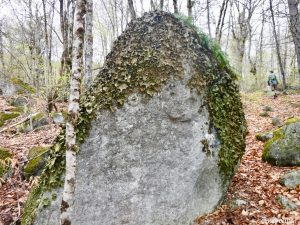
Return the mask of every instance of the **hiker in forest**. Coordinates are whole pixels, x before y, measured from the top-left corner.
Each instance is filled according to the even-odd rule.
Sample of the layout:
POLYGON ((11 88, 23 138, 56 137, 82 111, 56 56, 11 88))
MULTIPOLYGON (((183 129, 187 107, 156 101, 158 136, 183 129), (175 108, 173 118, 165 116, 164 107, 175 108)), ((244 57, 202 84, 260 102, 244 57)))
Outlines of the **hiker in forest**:
POLYGON ((270 86, 272 91, 274 91, 274 99, 277 98, 278 94, 277 95, 278 89, 278 80, 273 70, 271 70, 269 75, 268 78, 268 86, 270 86))

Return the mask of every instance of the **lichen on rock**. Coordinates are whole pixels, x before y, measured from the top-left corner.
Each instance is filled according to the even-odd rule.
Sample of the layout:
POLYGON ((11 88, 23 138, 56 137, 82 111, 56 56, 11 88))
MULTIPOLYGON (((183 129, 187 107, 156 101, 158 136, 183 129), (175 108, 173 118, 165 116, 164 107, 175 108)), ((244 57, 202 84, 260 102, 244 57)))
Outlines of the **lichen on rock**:
MULTIPOLYGON (((217 45, 211 43, 209 39, 184 20, 176 18, 172 14, 161 12, 151 12, 129 24, 127 29, 114 43, 113 49, 107 57, 104 65, 91 87, 81 98, 80 114, 76 128, 77 140, 80 151, 78 156, 83 158, 90 154, 89 159, 100 159, 105 154, 113 154, 110 164, 105 162, 106 157, 102 159, 104 168, 98 168, 95 176, 112 173, 116 170, 132 157, 132 166, 136 165, 134 158, 147 153, 154 157, 170 152, 170 156, 160 165, 164 169, 176 163, 180 164, 182 171, 176 173, 176 168, 171 170, 176 176, 189 170, 193 175, 191 184, 183 182, 182 187, 195 191, 190 196, 197 195, 204 199, 208 197, 208 192, 214 192, 206 206, 199 203, 197 198, 185 204, 196 203, 184 216, 183 210, 189 210, 181 208, 173 223, 186 222, 198 213, 208 212, 220 202, 225 190, 244 151, 245 145, 246 124, 235 75, 230 68, 217 45), (109 140, 109 147, 118 146, 117 142, 131 140, 133 149, 125 157, 117 158, 121 154, 118 147, 114 148, 107 152, 108 147, 99 150, 101 144, 105 144, 109 140), (139 151, 140 145, 144 145, 147 141, 155 146, 159 143, 167 146, 165 150, 155 147, 144 146, 143 150, 139 151), (115 130, 111 132, 106 131, 110 125, 114 127, 121 123, 125 132, 119 133, 115 130), (90 152, 86 150, 94 144, 88 144, 94 134, 97 134, 97 148, 93 148, 90 152), (169 138, 163 143, 163 137, 153 137, 153 128, 162 133, 169 138), (182 165, 182 160, 192 155, 191 164, 182 165), (117 137, 105 137, 102 131, 113 134, 118 133, 117 137), (133 115, 124 116, 125 108, 133 115), (136 119, 141 124, 137 125, 132 119, 125 119, 129 117, 136 119), (207 183, 216 184, 216 188, 211 188, 207 183), (203 159, 203 168, 197 167, 203 159), (203 147, 207 149, 208 154, 202 152, 203 147), (103 126, 103 131, 95 130, 96 129, 103 126), (132 137, 126 137, 130 130, 132 137), (176 143, 182 137, 184 142, 176 143), (212 170, 216 178, 211 177, 212 170), (117 123, 113 118, 120 118, 117 123), (175 157, 177 153, 183 158, 175 157), (152 151, 159 151, 155 155, 152 151), (172 133, 178 134, 177 138, 172 133), (187 144, 190 139, 192 144, 187 144), (189 168, 184 171, 183 167, 189 168)), ((62 183, 61 179, 64 172, 64 135, 62 134, 50 150, 50 159, 42 175, 40 184, 30 195, 29 199, 26 203, 22 224, 30 224, 34 221, 34 217, 38 207, 41 203, 45 192, 58 189, 62 183)), ((133 168, 118 179, 124 183, 132 179, 139 179, 139 169, 133 168)), ((160 211, 154 204, 152 213, 146 214, 148 218, 140 218, 140 224, 152 224, 155 218, 151 218, 155 210, 160 211)), ((140 160, 146 160, 144 165, 148 165, 152 158, 148 155, 149 159, 144 155, 140 160)), ((151 192, 151 187, 146 187, 141 196, 151 192)), ((164 178, 158 181, 153 178, 153 184, 164 182, 164 178)), ((188 199, 186 194, 177 201, 182 201, 188 199)), ((83 179, 93 172, 82 174, 83 179)), ((86 165, 95 165, 85 159, 86 165)), ((153 195, 160 193, 152 189, 153 195)), ((148 207, 137 207, 143 211, 148 207)), ((168 211, 168 216, 170 220, 172 212, 168 211)), ((176 208, 185 205, 177 203, 176 208)), ((169 202, 164 199, 162 206, 169 202)), ((141 202, 137 199, 132 199, 133 202, 141 202)), ((43 217, 49 214, 44 210, 43 217)), ((175 195, 169 197, 174 201, 175 195)), ((175 188, 181 186, 177 182, 175 188)), ((77 191, 83 186, 79 184, 77 191)), ((106 204, 98 204, 99 208, 106 204)), ((48 223, 54 225, 57 221, 48 223)), ((190 179, 188 175, 183 179, 190 179)), ((115 184, 114 188, 122 184, 115 184)), ((168 190, 167 187, 159 191, 168 190)), ((159 159, 152 162, 160 162, 159 159)), ((124 171, 130 170, 126 167, 124 171)))

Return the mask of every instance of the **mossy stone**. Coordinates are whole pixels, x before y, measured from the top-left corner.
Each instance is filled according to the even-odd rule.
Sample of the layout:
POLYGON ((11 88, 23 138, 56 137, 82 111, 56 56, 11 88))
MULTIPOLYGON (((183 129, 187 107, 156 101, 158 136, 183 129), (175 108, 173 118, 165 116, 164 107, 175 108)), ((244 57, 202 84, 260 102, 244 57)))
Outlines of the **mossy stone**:
POLYGON ((0 147, 0 177, 1 177, 9 170, 10 166, 10 162, 8 161, 6 161, 12 158, 12 155, 9 150, 2 147, 0 147))
POLYGON ((271 139, 265 144, 262 157, 263 161, 265 161, 273 165, 282 166, 300 166, 300 122, 296 122, 294 123, 290 123, 278 129, 273 132, 273 138, 271 139))
POLYGON ((0 112, 0 127, 2 127, 5 123, 7 121, 15 118, 19 116, 21 114, 18 112, 0 112))
POLYGON ((256 139, 260 141, 265 142, 271 139, 272 137, 273 139, 273 132, 271 131, 266 131, 268 132, 260 133, 255 135, 256 139))
POLYGON ((33 176, 40 175, 43 168, 44 168, 48 154, 48 149, 50 148, 44 147, 34 147, 29 151, 28 156, 29 161, 27 163, 24 168, 24 176, 27 178, 31 176, 33 176))
POLYGON ((23 81, 20 79, 16 77, 12 77, 11 80, 12 83, 18 88, 17 92, 19 93, 17 94, 33 94, 35 93, 35 89, 28 84, 23 81))
MULTIPOLYGON (((228 182, 233 175, 236 167, 244 152, 245 147, 246 123, 237 83, 237 75, 233 72, 219 46, 185 20, 176 18, 172 15, 164 12, 150 12, 154 19, 145 23, 142 17, 129 24, 128 28, 118 39, 114 44, 112 52, 107 55, 106 61, 91 87, 81 96, 80 105, 80 113, 75 127, 78 147, 84 141, 90 130, 92 121, 96 117, 98 112, 105 110, 115 111, 122 106, 129 96, 134 93, 140 93, 144 101, 148 101, 154 94, 160 92, 161 88, 171 78, 179 80, 184 78, 184 70, 180 55, 185 54, 195 69, 195 75, 188 81, 188 87, 201 93, 205 92, 207 97, 205 100, 208 105, 210 118, 222 145, 219 154, 219 166, 220 172, 228 182), (147 27, 154 24, 163 27, 162 32, 156 35, 153 40, 149 40, 147 33, 154 32, 147 27), (175 36, 169 37, 168 28, 176 29, 175 36), (139 32, 133 32, 135 28, 140 26, 139 32), (132 40, 129 47, 128 40, 132 40)), ((59 187, 63 184, 62 178, 65 170, 65 132, 63 129, 61 134, 57 138, 54 145, 50 150, 49 160, 40 180, 39 186, 30 193, 29 200, 26 202, 21 224, 31 224, 35 215, 35 211, 41 202, 43 193, 59 187)))

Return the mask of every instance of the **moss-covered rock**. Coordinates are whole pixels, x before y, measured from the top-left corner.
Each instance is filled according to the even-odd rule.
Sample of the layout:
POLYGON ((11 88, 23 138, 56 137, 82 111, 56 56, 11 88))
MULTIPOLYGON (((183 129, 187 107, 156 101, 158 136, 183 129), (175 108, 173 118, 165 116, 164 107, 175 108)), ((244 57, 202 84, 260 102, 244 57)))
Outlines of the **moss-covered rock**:
POLYGON ((50 114, 52 118, 54 123, 57 124, 64 124, 65 122, 65 118, 63 114, 64 113, 58 112, 53 112, 50 114))
POLYGON ((0 147, 0 178, 1 178, 9 171, 10 167, 10 161, 12 157, 12 155, 9 150, 2 147, 0 147))
MULTIPOLYGON (((46 113, 40 112, 39 112, 31 118, 32 122, 32 129, 36 129, 47 125, 49 124, 48 122, 48 118, 46 113)), ((30 120, 28 120, 17 127, 18 131, 24 133, 22 132, 27 132, 31 131, 30 120)))
POLYGON ((16 77, 12 77, 11 80, 11 81, 17 88, 17 93, 20 94, 33 94, 35 93, 35 89, 28 84, 23 81, 20 79, 16 77))
POLYGON ((299 187, 300 187, 300 170, 296 171, 292 171, 286 174, 280 178, 280 184, 288 188, 293 189, 299 187))
MULTIPOLYGON (((113 112, 121 108, 130 96, 135 93, 142 97, 142 102, 146 102, 162 90, 165 84, 171 79, 178 80, 183 80, 188 69, 184 67, 183 59, 187 60, 193 75, 188 81, 186 86, 192 92, 205 95, 204 101, 208 108, 210 121, 210 133, 215 133, 221 143, 221 148, 218 153, 219 163, 218 168, 224 182, 224 190, 234 173, 236 167, 244 152, 245 146, 246 125, 244 114, 237 83, 237 76, 231 69, 226 58, 218 46, 202 33, 185 20, 179 19, 170 14, 161 12, 151 12, 144 17, 130 23, 127 30, 118 39, 114 44, 112 52, 108 55, 105 63, 93 84, 83 95, 81 99, 80 115, 76 124, 76 133, 78 147, 83 143, 91 128, 91 123, 98 113, 109 110, 113 112)), ((25 205, 22 224, 31 224, 34 219, 35 213, 43 198, 43 193, 50 191, 61 186, 65 163, 65 143, 64 130, 57 139, 54 146, 50 150, 50 158, 40 180, 39 186, 34 189, 25 205)))
POLYGON ((48 152, 49 148, 47 147, 33 147, 29 152, 27 157, 29 160, 25 166, 23 171, 26 178, 28 178, 31 176, 35 176, 40 175, 46 163, 46 160, 48 156, 48 152))
POLYGON ((256 139, 260 141, 265 142, 271 139, 272 137, 273 139, 273 132, 271 131, 266 131, 268 132, 260 133, 259 133, 255 135, 256 139))
POLYGON ((7 121, 15 118, 19 116, 21 114, 18 112, 0 112, 0 127, 2 127, 5 123, 7 121))
POLYGON ((294 122, 288 121, 283 127, 279 128, 273 132, 273 138, 271 139, 265 144, 262 157, 263 160, 273 165, 284 166, 300 166, 300 122, 294 122))
POLYGON ((29 103, 29 101, 27 97, 21 95, 14 97, 10 98, 9 102, 12 106, 19 107, 24 107, 28 105, 29 103))

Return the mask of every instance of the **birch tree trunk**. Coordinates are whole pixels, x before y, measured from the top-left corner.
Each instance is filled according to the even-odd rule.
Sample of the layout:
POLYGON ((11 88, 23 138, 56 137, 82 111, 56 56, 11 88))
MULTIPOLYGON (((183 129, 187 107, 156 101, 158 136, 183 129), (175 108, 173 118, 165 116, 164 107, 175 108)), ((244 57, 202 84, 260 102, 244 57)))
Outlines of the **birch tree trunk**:
POLYGON ((272 0, 269 0, 271 16, 272 24, 273 28, 273 32, 275 41, 277 57, 280 71, 281 72, 282 80, 282 84, 283 90, 285 93, 286 86, 286 82, 285 73, 281 56, 280 49, 280 44, 278 38, 276 29, 276 25, 274 16, 274 12, 272 2, 272 0))
POLYGON ((85 45, 84 43, 85 51, 84 50, 85 57, 85 87, 89 87, 92 82, 93 78, 92 70, 93 64, 93 0, 86 0, 87 6, 86 4, 86 9, 85 30, 85 45))
POLYGON ((134 7, 133 2, 132 0, 128 0, 128 5, 130 13, 132 19, 136 19, 136 15, 134 7))
POLYGON ((298 76, 300 76, 300 22, 299 13, 298 9, 299 1, 295 0, 288 0, 289 11, 290 23, 290 29, 292 34, 293 40, 295 46, 295 50, 297 58, 297 60, 298 68, 297 66, 298 72, 298 76))
POLYGON ((73 210, 75 189, 75 175, 77 159, 76 158, 76 152, 78 147, 76 144, 76 140, 75 125, 77 121, 79 109, 79 105, 81 85, 83 66, 84 35, 85 31, 84 20, 86 12, 86 0, 76 0, 76 7, 74 29, 74 40, 72 64, 72 74, 70 88, 69 104, 68 109, 69 116, 68 120, 66 124, 66 170, 64 188, 61 205, 61 225, 71 225, 72 221, 71 214, 73 210))

